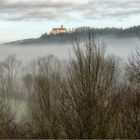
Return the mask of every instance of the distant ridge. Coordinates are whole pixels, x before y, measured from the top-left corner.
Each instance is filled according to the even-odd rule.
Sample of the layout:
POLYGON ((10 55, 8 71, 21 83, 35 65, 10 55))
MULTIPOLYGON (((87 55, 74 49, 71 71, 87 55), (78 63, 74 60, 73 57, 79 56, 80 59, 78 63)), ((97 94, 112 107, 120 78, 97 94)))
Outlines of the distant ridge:
POLYGON ((97 37, 114 38, 118 38, 135 37, 140 37, 140 26, 132 26, 134 27, 126 28, 127 29, 119 28, 98 28, 84 27, 80 27, 75 29, 74 32, 66 33, 62 33, 54 35, 46 33, 42 34, 39 38, 34 38, 21 40, 10 42, 4 43, 3 45, 19 46, 22 45, 43 45, 57 43, 71 43, 76 36, 85 37, 89 31, 90 32, 92 36, 93 35, 97 37))

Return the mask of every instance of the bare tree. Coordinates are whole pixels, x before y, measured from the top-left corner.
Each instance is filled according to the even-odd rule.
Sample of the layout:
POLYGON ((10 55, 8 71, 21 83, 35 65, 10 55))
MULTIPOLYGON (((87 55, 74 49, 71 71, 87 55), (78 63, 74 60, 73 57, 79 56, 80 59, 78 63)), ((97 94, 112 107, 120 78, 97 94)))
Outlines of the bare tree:
MULTIPOLYGON (((16 116, 16 109, 14 110, 12 110, 11 105, 12 107, 14 103, 14 101, 12 105, 11 99, 18 93, 17 84, 17 75, 20 63, 20 62, 16 60, 15 56, 11 55, 12 56, 9 56, 4 60, 0 62, 0 138, 18 138, 18 134, 16 120, 15 122, 16 116)), ((15 107, 17 106, 15 105, 14 105, 15 107)))
POLYGON ((128 90, 127 91, 124 95, 124 97, 125 97, 123 102, 124 102, 123 116, 126 120, 125 127, 123 121, 122 122, 122 126, 128 131, 122 131, 124 132, 128 132, 121 135, 127 134, 125 138, 134 138, 139 139, 140 137, 140 124, 139 126, 140 122, 140 50, 138 49, 137 48, 133 54, 129 57, 129 62, 127 63, 126 72, 126 76, 129 82, 128 86, 128 90))
POLYGON ((132 53, 129 59, 129 61, 126 68, 127 75, 129 82, 134 84, 135 86, 139 87, 140 85, 140 50, 139 49, 135 49, 135 53, 132 53))
POLYGON ((56 98, 59 86, 60 76, 60 66, 59 62, 56 58, 52 56, 47 56, 49 57, 43 57, 38 59, 35 64, 34 69, 35 67, 36 71, 34 74, 27 75, 26 77, 25 84, 28 89, 30 95, 29 96, 29 105, 31 117, 31 121, 33 125, 33 132, 32 136, 35 138, 58 138, 59 126, 57 119, 56 112, 57 114, 56 105, 57 101, 56 98), (32 84, 32 92, 30 89, 32 84), (30 82, 31 80, 32 82, 32 83, 30 82))
POLYGON ((83 42, 76 41, 74 48, 74 56, 71 60, 67 72, 67 76, 64 80, 62 86, 60 101, 60 121, 66 133, 68 138, 106 138, 108 133, 109 126, 112 114, 109 114, 109 98, 113 91, 113 87, 116 81, 116 66, 117 68, 116 60, 111 57, 106 57, 105 54, 105 47, 104 49, 105 44, 97 42, 89 34, 88 38, 83 42), (82 49, 83 44, 85 46, 85 50, 82 49))

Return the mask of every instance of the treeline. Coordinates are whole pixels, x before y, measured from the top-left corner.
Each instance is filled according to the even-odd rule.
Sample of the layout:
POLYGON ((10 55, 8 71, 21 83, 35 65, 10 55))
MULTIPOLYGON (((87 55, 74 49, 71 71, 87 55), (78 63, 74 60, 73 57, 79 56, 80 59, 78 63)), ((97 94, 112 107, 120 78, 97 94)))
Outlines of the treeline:
POLYGON ((75 40, 74 47, 74 55, 71 56, 69 62, 63 63, 53 56, 41 57, 33 61, 29 68, 24 71, 19 70, 20 63, 14 56, 10 56, 3 61, 0 62, 0 94, 2 95, 3 99, 0 104, 0 138, 37 138, 56 139, 60 138, 69 139, 120 139, 140 139, 140 51, 138 50, 130 57, 128 62, 125 67, 125 74, 122 74, 119 65, 119 60, 114 56, 107 56, 105 52, 105 44, 97 42, 89 35, 82 44, 78 39, 75 40), (25 117, 19 121, 16 121, 16 114, 9 108, 11 107, 9 99, 17 95, 24 95, 27 102, 27 112, 25 117))
POLYGON ((135 37, 139 35, 140 31, 140 26, 133 26, 135 27, 125 28, 127 29, 119 28, 96 28, 86 27, 82 27, 76 28, 73 32, 69 33, 61 33, 56 35, 44 33, 45 34, 42 34, 40 38, 43 39, 51 39, 49 40, 53 39, 57 41, 58 39, 58 41, 63 37, 63 40, 61 39, 61 41, 67 41, 71 41, 69 40, 75 38, 75 36, 79 36, 79 35, 84 37, 87 36, 87 31, 90 31, 92 35, 93 34, 98 37, 108 37, 106 36, 112 37, 114 36, 119 38, 126 37, 135 37))

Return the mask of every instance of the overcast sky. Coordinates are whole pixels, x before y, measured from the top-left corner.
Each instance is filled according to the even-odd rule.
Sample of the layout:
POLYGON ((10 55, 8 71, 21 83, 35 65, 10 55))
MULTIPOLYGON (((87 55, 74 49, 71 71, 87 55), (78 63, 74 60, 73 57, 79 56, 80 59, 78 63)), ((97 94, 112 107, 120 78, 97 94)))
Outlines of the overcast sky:
POLYGON ((68 28, 73 28, 81 26, 102 27, 122 27, 126 28, 127 27, 136 25, 140 25, 140 0, 0 0, 0 41, 8 41, 26 38, 35 37, 39 37, 42 33, 50 31, 52 27, 58 27, 62 24, 68 28))

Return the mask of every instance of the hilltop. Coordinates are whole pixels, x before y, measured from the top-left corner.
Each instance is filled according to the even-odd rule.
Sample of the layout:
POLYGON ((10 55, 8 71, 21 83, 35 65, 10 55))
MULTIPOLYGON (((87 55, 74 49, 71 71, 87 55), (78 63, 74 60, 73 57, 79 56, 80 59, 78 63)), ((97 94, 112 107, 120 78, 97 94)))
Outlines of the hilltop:
MULTIPOLYGON (((55 43, 70 43, 76 38, 74 37, 80 36, 82 38, 86 36, 88 32, 90 32, 92 36, 93 35, 98 38, 98 37, 109 38, 126 38, 139 37, 140 35, 140 26, 133 26, 135 27, 125 28, 127 29, 119 28, 98 28, 84 27, 80 27, 75 29, 71 32, 61 32, 56 34, 48 33, 44 33, 38 38, 34 38, 21 40, 5 43, 3 44, 6 45, 12 45, 10 46, 17 45, 41 45, 39 44, 43 45, 55 43)), ((53 29, 57 29, 59 28, 55 28, 53 29)))

